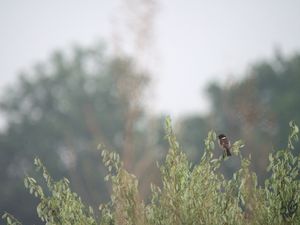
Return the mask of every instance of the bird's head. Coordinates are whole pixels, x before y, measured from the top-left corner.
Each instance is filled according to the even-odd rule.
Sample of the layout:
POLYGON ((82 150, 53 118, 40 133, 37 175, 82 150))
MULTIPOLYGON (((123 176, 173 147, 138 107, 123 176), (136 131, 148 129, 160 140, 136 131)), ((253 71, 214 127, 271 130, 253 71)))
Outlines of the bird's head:
POLYGON ((217 138, 222 139, 227 137, 223 134, 221 134, 217 136, 219 137, 217 138))

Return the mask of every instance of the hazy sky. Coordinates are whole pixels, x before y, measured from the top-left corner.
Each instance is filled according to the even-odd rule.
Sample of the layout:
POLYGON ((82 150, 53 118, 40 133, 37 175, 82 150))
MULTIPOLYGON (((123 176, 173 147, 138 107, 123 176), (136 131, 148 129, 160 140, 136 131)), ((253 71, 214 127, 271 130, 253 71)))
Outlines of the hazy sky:
MULTIPOLYGON (((232 78, 227 74, 239 74, 246 70, 247 65, 257 60, 271 57, 274 51, 274 47, 279 46, 284 54, 288 55, 300 49, 300 0, 225 0, 191 0, 187 1, 179 0, 161 0, 159 4, 159 11, 156 18, 155 35, 155 48, 159 63, 155 80, 153 106, 156 111, 162 111, 175 116, 185 113, 199 112, 207 110, 207 103, 205 95, 205 87, 208 81, 219 79, 223 82, 232 78)), ((16 0, 0 0, 0 88, 8 83, 12 83, 19 71, 30 69, 36 62, 45 61, 55 49, 68 50, 75 42, 86 46, 94 44, 99 39, 110 40, 112 29, 112 19, 116 12, 120 0, 85 0, 43 0, 28 0, 24 1, 16 0)))

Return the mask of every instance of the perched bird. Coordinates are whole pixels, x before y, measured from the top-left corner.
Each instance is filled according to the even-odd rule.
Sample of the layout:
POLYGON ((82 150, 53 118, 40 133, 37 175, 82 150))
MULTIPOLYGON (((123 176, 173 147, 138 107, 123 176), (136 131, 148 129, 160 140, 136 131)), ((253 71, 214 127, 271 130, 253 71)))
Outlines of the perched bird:
POLYGON ((223 157, 224 155, 224 157, 227 156, 231 156, 231 152, 230 151, 231 145, 229 140, 224 134, 220 134, 218 137, 219 140, 218 141, 220 146, 224 151, 223 157))

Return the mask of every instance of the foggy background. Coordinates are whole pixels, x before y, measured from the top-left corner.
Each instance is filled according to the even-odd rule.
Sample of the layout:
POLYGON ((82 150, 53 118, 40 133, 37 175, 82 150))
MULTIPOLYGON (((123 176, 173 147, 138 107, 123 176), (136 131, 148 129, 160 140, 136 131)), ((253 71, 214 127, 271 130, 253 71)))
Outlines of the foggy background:
MULTIPOLYGON (((147 200, 150 181, 159 184, 158 171, 154 162, 163 160, 168 148, 164 139, 164 117, 169 114, 174 120, 174 126, 182 147, 192 161, 196 163, 202 154, 203 139, 210 129, 226 133, 233 141, 242 138, 246 143, 245 154, 252 154, 253 169, 258 173, 261 183, 267 175, 265 170, 269 152, 285 145, 288 131, 288 122, 293 119, 299 124, 300 68, 300 2, 295 0, 281 1, 182 1, 150 0, 74 1, 0 0, 0 64, 1 112, 0 155, 1 163, 0 212, 8 211, 27 224, 39 224, 35 210, 36 200, 23 188, 23 179, 26 174, 34 175, 33 158, 39 156, 56 179, 68 176, 73 187, 85 201, 95 208, 102 202, 108 200, 109 186, 102 180, 106 172, 101 164, 97 144, 103 143, 121 155, 127 169, 141 179, 140 189, 142 197, 147 200)), ((230 158, 222 170, 229 177, 237 166, 230 158)))
MULTIPOLYGON (((208 103, 203 90, 209 80, 219 80, 224 83, 232 79, 237 80, 250 64, 260 59, 271 58, 275 48, 279 48, 285 54, 294 53, 300 46, 300 17, 299 12, 300 4, 298 0, 278 1, 233 1, 192 1, 188 3, 176 0, 172 1, 160 0, 155 3, 156 7, 152 27, 148 27, 152 33, 151 48, 150 59, 155 62, 156 69, 155 82, 152 105, 156 112, 165 112, 169 114, 178 116, 189 112, 207 112, 208 103)), ((117 27, 125 24, 126 17, 130 17, 121 0, 103 1, 64 1, 63 5, 59 0, 48 1, 28 0, 29 1, 2 0, 0 9, 1 15, 0 25, 1 29, 0 57, 1 61, 1 87, 15 80, 19 71, 30 68, 35 63, 46 60, 49 55, 56 49, 67 49, 75 43, 88 46, 97 41, 111 42, 114 33, 118 31, 124 40, 123 45, 132 45, 133 39, 129 41, 130 31, 125 32, 117 27)), ((133 4, 139 4, 138 1, 127 1, 133 4)))

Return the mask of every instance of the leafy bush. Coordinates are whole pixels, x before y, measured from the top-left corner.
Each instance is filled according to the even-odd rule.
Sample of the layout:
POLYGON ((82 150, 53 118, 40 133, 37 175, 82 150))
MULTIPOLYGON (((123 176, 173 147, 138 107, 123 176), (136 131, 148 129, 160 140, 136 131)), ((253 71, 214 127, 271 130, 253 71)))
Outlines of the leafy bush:
MULTIPOLYGON (((109 225, 116 224, 121 225, 168 225, 185 224, 196 225, 200 224, 211 225, 232 225, 247 224, 260 225, 300 224, 300 214, 298 206, 300 198, 300 183, 299 179, 300 161, 300 156, 294 156, 292 152, 294 148, 294 142, 298 140, 298 128, 294 122, 290 122, 291 133, 288 138, 288 143, 286 148, 270 154, 268 169, 271 175, 265 182, 264 186, 258 186, 256 174, 250 171, 251 156, 243 157, 240 150, 243 146, 242 140, 235 142, 232 147, 232 152, 236 156, 230 160, 240 160, 241 168, 233 174, 232 179, 225 179, 220 170, 221 163, 226 163, 227 158, 223 159, 223 157, 215 158, 213 152, 216 141, 216 132, 210 131, 205 141, 205 151, 198 165, 191 165, 178 143, 171 127, 171 122, 169 117, 166 121, 166 135, 170 148, 164 164, 160 166, 162 183, 161 187, 152 185, 151 203, 145 204, 139 196, 137 178, 125 170, 119 157, 116 153, 110 152, 101 145, 103 161, 109 172, 105 179, 111 182, 112 186, 111 202, 99 206, 100 216, 90 207, 84 205, 79 196, 70 189, 68 180, 65 178, 59 181, 53 180, 39 159, 35 159, 34 164, 42 173, 48 189, 46 194, 33 177, 26 177, 24 181, 25 187, 40 200, 37 210, 39 218, 47 224, 94 225, 94 224, 109 225)), ((4 213, 3 217, 8 224, 21 224, 18 220, 8 213, 4 213)))

